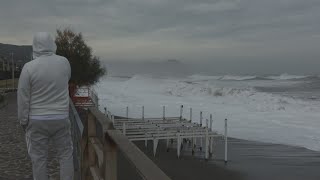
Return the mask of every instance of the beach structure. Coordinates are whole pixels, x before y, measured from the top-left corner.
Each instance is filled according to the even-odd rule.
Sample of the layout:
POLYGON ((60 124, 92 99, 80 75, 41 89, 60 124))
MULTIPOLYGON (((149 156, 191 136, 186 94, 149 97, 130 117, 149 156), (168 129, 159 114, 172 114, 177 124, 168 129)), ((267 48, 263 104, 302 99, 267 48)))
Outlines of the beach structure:
POLYGON ((214 140, 220 138, 224 138, 225 142, 225 162, 227 162, 227 119, 225 119, 225 134, 223 135, 219 134, 213 130, 213 120, 212 113, 209 118, 210 119, 206 119, 205 124, 202 124, 203 120, 202 112, 200 112, 200 123, 193 122, 192 117, 192 108, 190 108, 190 118, 189 120, 183 117, 183 106, 180 107, 180 117, 166 117, 166 109, 163 105, 162 111, 163 117, 151 118, 146 118, 144 114, 145 114, 145 109, 142 105, 141 118, 129 118, 129 107, 126 107, 126 117, 122 118, 115 118, 110 111, 105 108, 104 109, 106 117, 111 119, 115 128, 116 129, 120 130, 123 134, 127 136, 130 141, 145 141, 145 147, 151 141, 153 145, 153 152, 154 156, 156 155, 158 144, 160 140, 166 141, 167 151, 171 148, 172 142, 175 141, 176 143, 177 157, 179 158, 181 153, 181 149, 186 142, 191 144, 193 153, 197 150, 204 151, 204 156, 207 160, 213 153, 214 144, 214 140))

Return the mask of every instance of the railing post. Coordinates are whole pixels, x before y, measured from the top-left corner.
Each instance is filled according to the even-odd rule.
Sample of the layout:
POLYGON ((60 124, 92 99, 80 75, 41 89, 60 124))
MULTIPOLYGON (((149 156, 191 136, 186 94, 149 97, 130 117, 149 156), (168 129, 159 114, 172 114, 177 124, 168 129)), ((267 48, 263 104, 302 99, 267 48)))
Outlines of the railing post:
MULTIPOLYGON (((88 168, 92 167, 90 166, 95 166, 96 162, 96 156, 95 151, 93 146, 90 142, 90 138, 96 137, 96 121, 94 116, 89 110, 88 117, 88 136, 87 140, 88 146, 88 168)), ((86 179, 92 178, 91 177, 90 172, 86 174, 86 179)), ((88 170, 89 169, 85 170, 88 171, 88 170)))
POLYGON ((206 127, 205 142, 205 159, 208 160, 209 156, 209 137, 208 133, 209 129, 208 131, 209 122, 208 124, 208 119, 206 119, 206 127))
POLYGON ((180 120, 182 120, 183 116, 183 105, 181 105, 180 108, 180 120))
POLYGON ((80 147, 80 160, 81 176, 81 180, 85 180, 86 179, 86 175, 88 167, 88 134, 87 126, 88 124, 88 118, 86 119, 84 119, 84 129, 83 134, 81 138, 80 147))
POLYGON ((156 155, 156 153, 159 140, 155 138, 153 140, 153 152, 154 158, 156 155))
POLYGON ((128 120, 129 116, 129 107, 127 105, 126 110, 126 117, 128 120))
MULTIPOLYGON (((214 141, 213 143, 213 137, 210 137, 210 141, 209 154, 212 155, 213 153, 213 145, 214 141)), ((213 123, 212 114, 210 114, 210 130, 213 131, 213 123)))
MULTIPOLYGON (((200 127, 202 127, 203 115, 202 111, 200 111, 200 127)), ((202 151, 203 144, 203 140, 201 136, 200 139, 200 149, 199 147, 200 151, 202 151)))
POLYGON ((167 138, 166 141, 166 151, 169 152, 169 138, 167 138))
POLYGON ((163 120, 165 120, 165 106, 163 106, 163 120))
POLYGON ((213 131, 213 123, 212 114, 210 114, 210 130, 213 131))
MULTIPOLYGON (((145 140, 145 146, 147 149, 148 145, 148 140, 145 140)), ((147 135, 145 132, 145 137, 147 135)))
POLYGON ((181 140, 180 133, 177 133, 177 157, 180 158, 181 148, 181 140))
POLYGON ((123 129, 123 134, 126 135, 126 124, 127 123, 123 122, 123 126, 122 131, 123 129))
POLYGON ((142 106, 142 121, 144 121, 144 106, 142 106))
POLYGON ((117 147, 115 143, 107 136, 104 141, 103 146, 104 158, 102 172, 104 179, 105 180, 116 180, 117 178, 117 147))
POLYGON ((111 115, 111 120, 114 125, 115 122, 114 115, 111 115))
POLYGON ((195 151, 196 143, 195 132, 193 129, 192 136, 192 155, 194 155, 195 151))
POLYGON ((227 127, 227 119, 225 119, 225 156, 224 160, 226 164, 228 160, 227 158, 229 157, 227 157, 228 149, 228 144, 227 146, 228 142, 227 127))
POLYGON ((203 118, 202 111, 200 111, 200 127, 202 127, 202 120, 203 118))

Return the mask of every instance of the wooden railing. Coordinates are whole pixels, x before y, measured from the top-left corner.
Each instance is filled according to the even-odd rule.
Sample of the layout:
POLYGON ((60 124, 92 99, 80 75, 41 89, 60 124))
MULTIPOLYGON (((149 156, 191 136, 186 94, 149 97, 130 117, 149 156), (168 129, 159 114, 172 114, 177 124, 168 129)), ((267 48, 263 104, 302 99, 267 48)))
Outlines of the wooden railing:
POLYGON ((111 120, 109 119, 95 107, 89 108, 86 112, 86 118, 81 121, 78 113, 72 103, 70 105, 70 119, 72 123, 72 133, 74 144, 74 155, 75 175, 75 179, 88 180, 86 179, 101 180, 116 180, 118 171, 117 168, 117 153, 122 152, 123 154, 133 167, 144 180, 169 180, 170 178, 134 144, 124 135, 119 130, 115 130, 111 120))

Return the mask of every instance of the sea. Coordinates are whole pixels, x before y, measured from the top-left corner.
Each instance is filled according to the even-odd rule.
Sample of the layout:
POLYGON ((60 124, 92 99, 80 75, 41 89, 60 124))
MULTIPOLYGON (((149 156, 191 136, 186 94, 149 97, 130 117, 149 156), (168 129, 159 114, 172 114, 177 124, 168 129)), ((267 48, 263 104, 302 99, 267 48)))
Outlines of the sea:
POLYGON ((223 134, 225 118, 228 120, 228 136, 236 138, 271 143, 303 147, 316 151, 320 151, 320 78, 319 74, 306 72, 302 73, 283 72, 279 73, 262 73, 243 70, 242 73, 229 71, 224 72, 223 69, 200 68, 174 61, 160 63, 106 63, 107 73, 94 88, 98 92, 100 109, 102 110, 106 107, 113 115, 126 116, 126 108, 128 107, 130 117, 142 117, 142 105, 145 109, 145 117, 162 117, 162 107, 166 107, 166 117, 178 117, 180 113, 180 106, 183 105, 183 117, 199 123, 201 112, 203 112, 204 126, 212 113, 213 118, 213 130, 223 134), (192 117, 190 117, 190 108, 192 108, 192 117))

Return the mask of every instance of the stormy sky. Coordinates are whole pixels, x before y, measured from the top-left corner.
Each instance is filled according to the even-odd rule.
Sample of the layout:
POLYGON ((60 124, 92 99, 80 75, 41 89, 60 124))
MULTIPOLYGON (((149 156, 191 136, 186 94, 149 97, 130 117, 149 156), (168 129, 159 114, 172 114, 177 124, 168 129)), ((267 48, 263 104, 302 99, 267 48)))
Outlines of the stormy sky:
POLYGON ((47 31, 54 34, 56 28, 71 27, 76 31, 83 33, 88 43, 93 49, 95 54, 106 60, 148 60, 177 59, 188 62, 209 61, 226 61, 233 62, 237 61, 286 62, 311 62, 315 64, 320 61, 320 0, 314 0, 105 0, 40 0, 2 0, 0 6, 0 42, 14 44, 31 44, 32 36, 36 31, 47 31))

